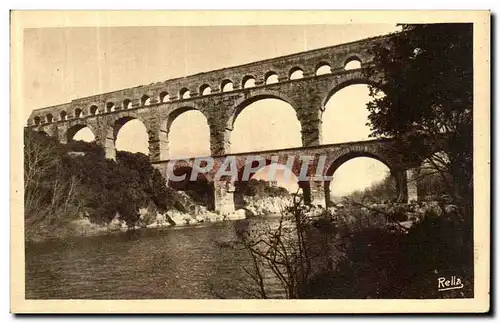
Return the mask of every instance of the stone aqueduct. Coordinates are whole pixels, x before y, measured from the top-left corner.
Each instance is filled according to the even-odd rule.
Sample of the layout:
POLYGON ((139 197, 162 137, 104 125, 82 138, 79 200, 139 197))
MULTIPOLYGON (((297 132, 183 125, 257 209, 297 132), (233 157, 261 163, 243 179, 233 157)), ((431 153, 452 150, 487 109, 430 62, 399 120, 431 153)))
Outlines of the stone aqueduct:
MULTIPOLYGON (((210 132, 210 152, 218 159, 231 154, 230 138, 234 123, 239 114, 246 106, 261 99, 272 98, 284 101, 293 107, 301 126, 302 147, 257 153, 264 157, 272 155, 283 156, 305 154, 311 155, 326 154, 328 159, 323 173, 331 172, 348 159, 361 156, 373 157, 385 163, 396 179, 400 199, 416 198, 415 181, 407 181, 413 172, 399 162, 392 152, 393 143, 389 140, 378 140, 330 145, 320 145, 322 116, 326 103, 332 95, 344 87, 355 84, 377 84, 376 78, 367 78, 363 71, 372 61, 369 49, 376 43, 385 41, 385 37, 378 37, 299 53, 165 81, 73 100, 65 104, 34 110, 28 120, 28 127, 54 137, 63 143, 70 141, 80 129, 87 127, 94 133, 96 141, 105 148, 106 157, 114 159, 116 154, 115 143, 120 128, 130 120, 138 119, 146 126, 148 136, 150 161, 163 171, 168 160, 168 138, 171 125, 178 116, 187 111, 198 110, 206 117, 210 132), (352 61, 359 62, 359 68, 346 69, 346 65, 352 61)), ((234 210, 234 187, 225 182, 214 182, 214 208, 227 213, 234 210)), ((306 201, 310 201, 311 191, 324 192, 329 196, 327 183, 301 183, 306 201)), ((238 160, 255 153, 249 153, 237 155, 238 160)))

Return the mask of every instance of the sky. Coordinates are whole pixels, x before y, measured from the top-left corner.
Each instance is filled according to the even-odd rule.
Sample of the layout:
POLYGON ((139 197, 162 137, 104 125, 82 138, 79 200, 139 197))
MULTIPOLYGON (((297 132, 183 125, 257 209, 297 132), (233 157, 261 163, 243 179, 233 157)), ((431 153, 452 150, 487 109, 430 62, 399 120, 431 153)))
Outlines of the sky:
MULTIPOLYGON (((54 28, 26 29, 24 35, 24 77, 23 81, 25 116, 26 120, 33 109, 69 102, 73 99, 212 70, 343 43, 396 31, 393 24, 333 25, 279 26, 152 27, 54 28)), ((267 99, 249 105, 237 118, 231 137, 231 153, 301 146, 300 125, 292 108, 281 100, 267 99), (255 124, 259 124, 259 129, 255 129, 255 124)), ((336 93, 327 104, 323 117, 323 144, 366 139, 369 132, 365 105, 368 100, 368 88, 363 85, 352 85, 336 93)), ((172 125, 169 140, 169 154, 171 158, 177 157, 209 154, 208 124, 202 114, 196 111, 189 111, 177 118, 172 125)), ((331 188, 334 195, 344 195, 380 180, 387 175, 388 169, 381 163, 373 159, 357 158, 346 163, 335 173, 331 188)), ((147 137, 144 126, 138 121, 130 121, 121 129, 116 142, 117 149, 147 153, 147 137)), ((82 129, 74 139, 93 140, 93 134, 87 129, 82 129)), ((277 183, 293 190, 295 183, 277 183)), ((254 176, 266 179, 266 169, 254 176)))

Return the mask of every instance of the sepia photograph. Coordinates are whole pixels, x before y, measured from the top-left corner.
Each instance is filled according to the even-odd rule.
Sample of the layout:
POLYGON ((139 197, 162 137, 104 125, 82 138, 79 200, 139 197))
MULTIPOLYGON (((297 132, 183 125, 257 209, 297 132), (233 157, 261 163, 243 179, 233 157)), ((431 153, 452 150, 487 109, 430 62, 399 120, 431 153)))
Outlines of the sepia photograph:
POLYGON ((11 311, 16 312, 202 312, 420 312, 435 311, 484 312, 489 310, 489 177, 490 89, 489 72, 490 12, 378 12, 262 12, 102 12, 12 11, 11 200, 11 311))

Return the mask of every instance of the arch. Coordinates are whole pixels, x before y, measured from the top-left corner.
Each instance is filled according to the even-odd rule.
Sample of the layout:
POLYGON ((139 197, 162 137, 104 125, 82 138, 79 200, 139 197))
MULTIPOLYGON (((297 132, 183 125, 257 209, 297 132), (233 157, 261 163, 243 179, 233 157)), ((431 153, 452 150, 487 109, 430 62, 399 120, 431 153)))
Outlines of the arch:
POLYGON ((106 105, 106 112, 113 112, 117 109, 115 109, 115 104, 112 102, 107 102, 106 105))
POLYGON ((96 138, 95 137, 94 133, 91 131, 89 127, 83 127, 83 128, 76 132, 73 137, 73 140, 75 140, 87 142, 94 142, 96 138))
POLYGON ((207 95, 211 94, 211 89, 209 85, 208 84, 205 84, 201 85, 199 89, 199 93, 202 95, 207 95))
POLYGON ((233 83, 230 79, 226 79, 221 82, 221 92, 226 92, 233 91, 233 83))
POLYGON ((141 98, 141 106, 149 106, 150 104, 150 97, 147 95, 143 95, 141 98))
POLYGON ((252 75, 245 75, 242 79, 242 88, 248 88, 255 87, 255 81, 256 81, 254 76, 252 75))
POLYGON ((53 115, 49 113, 49 114, 46 115, 46 119, 47 123, 49 123, 53 122, 53 115))
POLYGON ((159 94, 159 102, 160 102, 164 103, 169 101, 170 100, 170 96, 169 96, 168 92, 164 91, 159 94))
POLYGON ((398 193, 396 189, 396 178, 387 166, 378 160, 370 157, 357 157, 349 160, 338 167, 334 174, 329 186, 329 194, 338 198, 347 196, 351 199, 363 204, 380 203, 387 201, 394 201, 398 198, 398 193))
POLYGON ((206 155, 210 155, 210 129, 207 117, 199 110, 192 106, 184 106, 171 112, 161 126, 160 133, 160 142, 166 143, 166 147, 162 148, 168 150, 169 159, 176 158, 182 158, 206 155))
POLYGON ((144 119, 140 117, 140 115, 139 115, 135 113, 125 116, 118 116, 113 122, 113 138, 117 139, 116 138, 116 136, 123 126, 129 122, 129 121, 136 120, 140 121, 144 126, 145 127, 146 127, 146 123, 144 119))
POLYGON ((302 137, 301 139, 302 126, 297 115, 297 111, 291 103, 279 96, 267 95, 261 95, 252 97, 236 107, 234 114, 230 117, 226 127, 226 138, 228 144, 227 149, 232 144, 231 153, 236 153, 245 152, 298 147, 302 146, 302 137), (239 115, 243 114, 243 118, 239 115), (259 125, 257 128, 255 124, 259 125))
POLYGON ((97 106, 96 105, 92 105, 89 109, 90 115, 95 115, 99 114, 99 110, 97 106))
POLYGON ((149 154, 149 138, 146 123, 142 119, 137 116, 126 116, 115 119, 113 126, 113 137, 115 141, 115 146, 117 150, 122 150, 132 152, 132 153, 141 152, 147 155, 149 154), (123 132, 125 125, 132 127, 130 131, 123 132))
POLYGON ((289 73, 289 79, 292 80, 299 79, 303 78, 303 69, 299 67, 295 67, 291 69, 289 73))
POLYGON ((74 111, 74 114, 75 118, 81 118, 83 116, 82 109, 78 108, 77 107, 74 111))
MULTIPOLYGON (((396 185, 396 194, 399 200, 405 194, 404 191, 405 184, 402 177, 397 175, 400 170, 392 162, 392 161, 379 153, 368 148, 359 149, 359 148, 350 147, 340 152, 337 158, 336 158, 331 162, 324 175, 329 176, 333 176, 336 171, 343 165, 349 161, 361 157, 365 157, 373 159, 385 165, 389 170, 390 174, 394 180, 396 185)), ((324 184, 325 198, 328 206, 330 203, 330 187, 331 181, 325 181, 324 184)))
POLYGON ((67 115, 66 111, 61 111, 60 114, 60 120, 67 120, 67 115))
POLYGON ((35 125, 38 126, 41 124, 41 118, 39 116, 35 116, 33 120, 34 120, 35 125))
POLYGON ((91 127, 84 123, 78 123, 68 128, 68 129, 66 132, 66 138, 67 142, 72 142, 70 141, 74 140, 75 135, 81 130, 86 128, 91 132, 95 140, 95 133, 91 127))
POLYGON ((181 90, 179 92, 179 98, 182 99, 186 99, 190 98, 190 93, 189 89, 188 89, 184 87, 185 88, 181 88, 181 90))
POLYGON ((130 99, 124 99, 122 103, 123 110, 124 109, 131 109, 132 107, 132 103, 130 99))
POLYGON ((346 70, 350 70, 359 69, 362 67, 362 63, 361 59, 357 56, 355 55, 353 55, 349 57, 344 61, 344 69, 346 70))
POLYGON ((365 85, 377 87, 383 91, 383 86, 375 80, 368 78, 360 71, 354 71, 349 75, 344 75, 343 78, 335 82, 334 85, 324 98, 322 102, 322 110, 324 110, 326 104, 334 94, 347 87, 353 85, 365 85))
POLYGON ((331 65, 326 62, 321 62, 316 66, 315 71, 315 75, 319 76, 320 75, 331 74, 331 65))
POLYGON ((343 150, 336 153, 337 157, 333 160, 325 171, 324 175, 331 176, 341 165, 350 160, 354 158, 362 157, 366 157, 375 159, 386 165, 391 171, 395 171, 395 167, 389 158, 387 158, 374 150, 364 146, 362 144, 361 148, 353 146, 346 148, 343 150))
POLYGON ((278 75, 277 73, 273 71, 270 71, 266 73, 264 79, 265 79, 265 83, 266 85, 278 83, 279 81, 278 75))
POLYGON ((183 106, 171 111, 168 115, 168 116, 163 122, 161 126, 161 130, 167 133, 169 132, 172 124, 175 119, 184 113, 189 111, 193 111, 193 110, 201 112, 200 110, 193 106, 183 106))
POLYGON ((324 104, 320 114, 321 120, 321 144, 329 144, 369 140, 372 132, 370 127, 369 112, 367 105, 371 100, 369 88, 365 80, 352 80, 342 83, 324 104))
POLYGON ((263 99, 275 99, 280 100, 287 103, 291 105, 297 114, 297 104, 292 99, 285 95, 276 91, 263 90, 257 90, 252 96, 236 101, 235 105, 231 114, 226 123, 226 129, 233 130, 234 123, 239 114, 249 105, 263 99))

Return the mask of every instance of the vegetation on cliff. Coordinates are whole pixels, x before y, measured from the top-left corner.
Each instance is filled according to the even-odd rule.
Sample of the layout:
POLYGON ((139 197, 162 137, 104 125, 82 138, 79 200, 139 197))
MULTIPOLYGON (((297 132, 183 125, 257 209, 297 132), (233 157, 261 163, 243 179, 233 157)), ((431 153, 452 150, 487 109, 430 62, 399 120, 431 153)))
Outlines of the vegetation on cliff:
POLYGON ((257 197, 276 197, 289 196, 290 192, 286 188, 278 186, 272 185, 267 181, 260 179, 256 179, 252 178, 246 182, 239 182, 237 187, 238 191, 242 193, 244 196, 257 197))
POLYGON ((160 172, 152 167, 147 156, 140 153, 118 152, 116 161, 106 159, 103 148, 94 143, 74 142, 64 145, 58 143, 55 139, 34 131, 25 130, 24 162, 25 225, 27 239, 35 238, 41 234, 50 234, 56 236, 58 231, 66 228, 70 222, 86 216, 92 223, 107 224, 116 217, 131 227, 139 220, 139 209, 154 207, 160 214, 172 209, 185 211, 178 194, 165 185, 165 181, 160 172))
MULTIPOLYGON (((397 201, 397 196, 396 183, 393 177, 389 175, 382 180, 362 190, 354 191, 345 198, 364 204, 381 203, 389 201, 397 201)), ((430 200, 437 201, 450 200, 446 184, 441 175, 431 167, 422 168, 420 175, 416 178, 417 182, 418 200, 430 200)), ((337 198, 339 201, 343 199, 337 198)))

